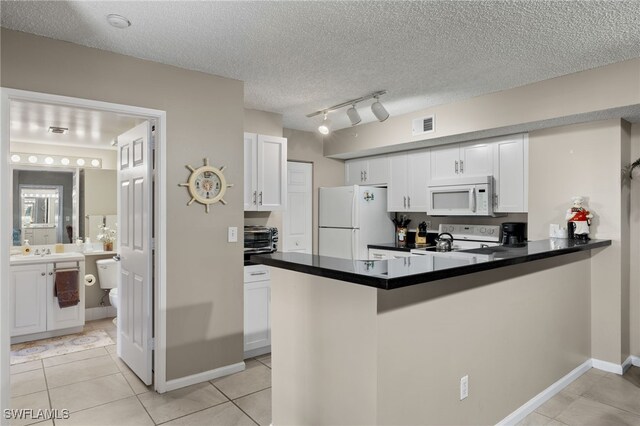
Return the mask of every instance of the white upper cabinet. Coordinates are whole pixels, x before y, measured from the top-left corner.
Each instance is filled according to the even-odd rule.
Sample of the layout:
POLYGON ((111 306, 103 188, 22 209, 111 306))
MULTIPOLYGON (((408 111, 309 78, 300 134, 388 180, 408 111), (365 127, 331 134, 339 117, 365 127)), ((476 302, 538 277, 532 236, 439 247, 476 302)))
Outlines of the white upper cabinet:
POLYGON ((494 167, 493 174, 495 182, 494 191, 494 212, 527 212, 528 208, 528 139, 527 135, 517 135, 505 139, 499 140, 494 143, 494 167))
POLYGON ((245 133, 244 138, 244 211, 268 211, 285 210, 287 198, 286 181, 287 141, 286 138, 245 133))
POLYGON ((387 197, 387 210, 391 212, 405 212, 418 211, 423 212, 427 210, 427 185, 429 177, 429 167, 430 163, 429 150, 421 150, 397 154, 389 156, 389 177, 387 197))
POLYGON ((493 170, 493 144, 489 142, 470 142, 472 143, 454 144, 431 148, 431 180, 450 179, 454 179, 459 177, 480 176, 488 176, 492 174, 493 170))
POLYGON ((345 161, 345 185, 384 185, 388 183, 389 177, 389 157, 385 156, 362 158, 345 161))

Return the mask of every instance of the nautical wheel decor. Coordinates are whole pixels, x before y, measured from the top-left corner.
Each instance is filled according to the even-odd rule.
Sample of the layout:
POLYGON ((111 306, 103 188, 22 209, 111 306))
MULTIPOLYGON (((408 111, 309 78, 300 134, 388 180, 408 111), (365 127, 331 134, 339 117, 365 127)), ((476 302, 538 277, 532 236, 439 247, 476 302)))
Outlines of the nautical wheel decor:
POLYGON ((214 203, 219 202, 226 206, 226 202, 223 197, 227 189, 234 184, 228 184, 223 173, 225 166, 218 168, 209 165, 209 159, 204 157, 204 165, 198 168, 194 168, 188 164, 186 167, 191 173, 187 183, 180 183, 179 186, 187 187, 189 193, 191 198, 187 204, 189 206, 195 201, 205 206, 206 213, 209 213, 209 206, 214 203))

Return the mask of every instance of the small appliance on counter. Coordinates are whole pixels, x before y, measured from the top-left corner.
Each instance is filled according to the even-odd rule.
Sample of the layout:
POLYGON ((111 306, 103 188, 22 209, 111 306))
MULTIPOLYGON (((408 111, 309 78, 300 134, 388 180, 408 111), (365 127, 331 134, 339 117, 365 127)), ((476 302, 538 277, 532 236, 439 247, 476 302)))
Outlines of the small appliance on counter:
POLYGON ((502 245, 508 245, 513 246, 522 245, 527 242, 527 224, 524 222, 505 222, 501 224, 502 241, 502 245))
POLYGON ((272 253, 277 251, 278 233, 278 229, 274 227, 258 226, 244 226, 244 260, 246 265, 251 255, 258 254, 272 253))

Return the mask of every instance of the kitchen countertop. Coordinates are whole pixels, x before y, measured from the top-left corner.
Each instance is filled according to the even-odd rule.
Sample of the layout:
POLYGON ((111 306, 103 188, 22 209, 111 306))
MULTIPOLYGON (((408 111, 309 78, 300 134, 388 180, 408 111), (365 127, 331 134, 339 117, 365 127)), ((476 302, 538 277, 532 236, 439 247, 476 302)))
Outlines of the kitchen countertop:
POLYGON ((414 249, 426 248, 427 247, 431 247, 434 245, 427 244, 425 245, 407 244, 403 246, 399 246, 395 243, 383 243, 381 244, 369 244, 367 247, 370 249, 391 250, 392 251, 401 251, 408 252, 414 249))
POLYGON ((285 253, 279 252, 251 257, 251 262, 313 275, 389 290, 462 275, 583 251, 610 246, 612 240, 590 240, 586 242, 554 238, 536 241, 531 241, 519 247, 501 246, 452 252, 427 252, 423 255, 389 260, 354 260, 290 252, 285 253))

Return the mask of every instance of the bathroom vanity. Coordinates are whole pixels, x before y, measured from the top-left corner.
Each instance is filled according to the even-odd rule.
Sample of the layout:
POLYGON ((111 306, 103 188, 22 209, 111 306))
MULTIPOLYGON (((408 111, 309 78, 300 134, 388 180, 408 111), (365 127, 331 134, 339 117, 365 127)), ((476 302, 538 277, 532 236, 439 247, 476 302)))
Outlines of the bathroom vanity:
POLYGON ((81 280, 84 276, 85 262, 84 255, 79 253, 57 253, 43 256, 31 255, 27 256, 19 255, 11 256, 10 265, 10 279, 9 294, 11 343, 17 343, 79 332, 83 330, 85 315, 85 287, 81 280), (59 270, 74 270, 78 270, 80 302, 76 305, 60 309, 57 298, 54 294, 55 280, 55 273, 59 270))

